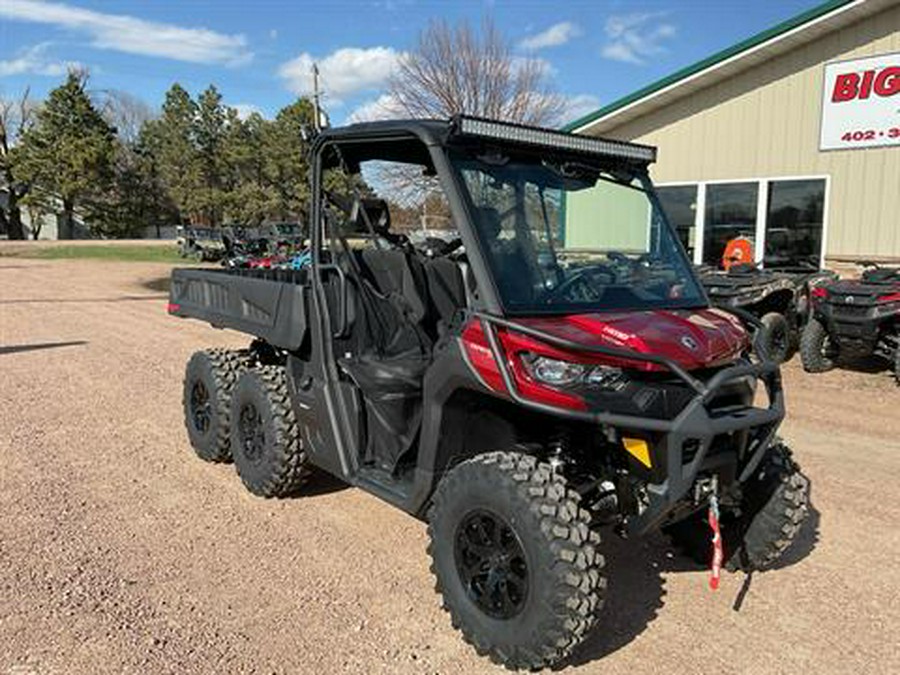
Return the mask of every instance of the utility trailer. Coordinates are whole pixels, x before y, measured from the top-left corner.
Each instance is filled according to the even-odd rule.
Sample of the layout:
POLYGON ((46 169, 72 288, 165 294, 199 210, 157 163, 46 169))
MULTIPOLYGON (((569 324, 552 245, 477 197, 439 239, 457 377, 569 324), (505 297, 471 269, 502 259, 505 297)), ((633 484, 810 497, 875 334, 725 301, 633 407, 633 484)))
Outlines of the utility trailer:
POLYGON ((244 332, 251 338, 247 349, 197 351, 186 366, 183 400, 187 433, 195 452, 206 461, 232 461, 249 491, 265 498, 302 493, 309 466, 317 466, 427 522, 432 569, 451 622, 480 653, 510 668, 538 669, 560 663, 603 619, 607 585, 600 531, 636 536, 661 528, 688 554, 711 567, 711 585, 717 585, 720 569, 770 569, 795 538, 808 511, 809 483, 776 433, 785 411, 779 366, 768 357, 754 316, 712 307, 656 197, 648 174, 655 148, 467 117, 448 120, 384 121, 326 130, 316 137, 311 149, 311 266, 299 272, 254 270, 174 270, 169 312, 244 332), (420 251, 392 228, 389 203, 362 194, 334 195, 322 186, 329 170, 356 177, 372 162, 388 161, 416 169, 433 197, 438 185, 458 239, 420 251), (562 226, 565 200, 586 190, 601 200, 577 243, 569 244, 562 226), (757 389, 766 389, 766 403, 755 404, 757 389))

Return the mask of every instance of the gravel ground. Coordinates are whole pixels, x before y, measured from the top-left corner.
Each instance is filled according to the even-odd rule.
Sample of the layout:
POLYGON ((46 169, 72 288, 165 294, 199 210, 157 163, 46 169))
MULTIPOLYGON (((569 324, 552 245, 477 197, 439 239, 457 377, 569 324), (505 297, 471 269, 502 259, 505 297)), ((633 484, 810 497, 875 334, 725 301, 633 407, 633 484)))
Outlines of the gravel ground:
MULTIPOLYGON (((240 346, 242 336, 165 316, 165 295, 146 283, 168 275, 168 267, 152 264, 0 259, 0 675, 95 673, 466 673, 503 672, 475 655, 453 631, 432 590, 422 524, 373 497, 319 475, 304 498, 262 501, 246 493, 230 467, 205 464, 192 455, 183 429, 180 403, 182 368, 192 351, 211 345, 240 346)), ((638 675, 642 673, 895 673, 900 671, 900 583, 896 575, 900 551, 900 391, 887 374, 840 372, 807 377, 794 362, 786 370, 790 414, 782 431, 813 483, 813 517, 781 569, 751 578, 728 574, 718 594, 707 590, 705 573, 671 552, 661 538, 624 542, 606 537, 610 598, 602 625, 565 668, 566 672, 638 675)))

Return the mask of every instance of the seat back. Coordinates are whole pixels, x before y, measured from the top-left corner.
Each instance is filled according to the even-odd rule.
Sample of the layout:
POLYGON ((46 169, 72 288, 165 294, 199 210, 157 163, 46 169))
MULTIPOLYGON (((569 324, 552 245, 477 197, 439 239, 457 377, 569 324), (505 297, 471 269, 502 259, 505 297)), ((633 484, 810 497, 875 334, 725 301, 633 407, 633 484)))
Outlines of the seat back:
POLYGON ((449 327, 457 313, 467 305, 466 290, 465 283, 459 265, 455 262, 446 258, 435 258, 424 263, 429 298, 433 311, 436 316, 439 332, 443 332, 449 327))

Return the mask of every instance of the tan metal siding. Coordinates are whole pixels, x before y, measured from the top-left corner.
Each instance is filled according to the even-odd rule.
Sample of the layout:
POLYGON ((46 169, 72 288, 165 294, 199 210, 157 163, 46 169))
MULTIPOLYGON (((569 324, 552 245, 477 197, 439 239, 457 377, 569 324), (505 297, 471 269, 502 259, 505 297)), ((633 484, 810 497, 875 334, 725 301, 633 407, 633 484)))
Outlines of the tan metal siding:
POLYGON ((603 135, 659 146, 659 161, 652 171, 656 182, 728 180, 800 175, 831 175, 826 252, 829 256, 875 256, 900 257, 900 148, 894 147, 822 152, 818 151, 822 79, 825 63, 900 51, 900 4, 887 10, 765 62, 728 80, 687 96, 664 108, 628 122, 603 135))

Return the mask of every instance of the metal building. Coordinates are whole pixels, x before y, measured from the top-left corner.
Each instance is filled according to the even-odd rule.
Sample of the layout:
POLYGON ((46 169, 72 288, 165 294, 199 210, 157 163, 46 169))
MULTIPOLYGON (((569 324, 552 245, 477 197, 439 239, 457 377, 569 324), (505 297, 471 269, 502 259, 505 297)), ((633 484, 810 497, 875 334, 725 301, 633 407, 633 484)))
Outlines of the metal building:
MULTIPOLYGON (((900 261, 900 0, 832 0, 644 88, 570 124, 567 130, 659 146, 659 159, 652 172, 666 210, 696 262, 718 263, 725 242, 738 234, 753 237, 757 261, 772 264, 869 260, 900 261)), ((577 240, 581 222, 588 226, 589 202, 569 203, 566 214, 566 235, 577 240)))

